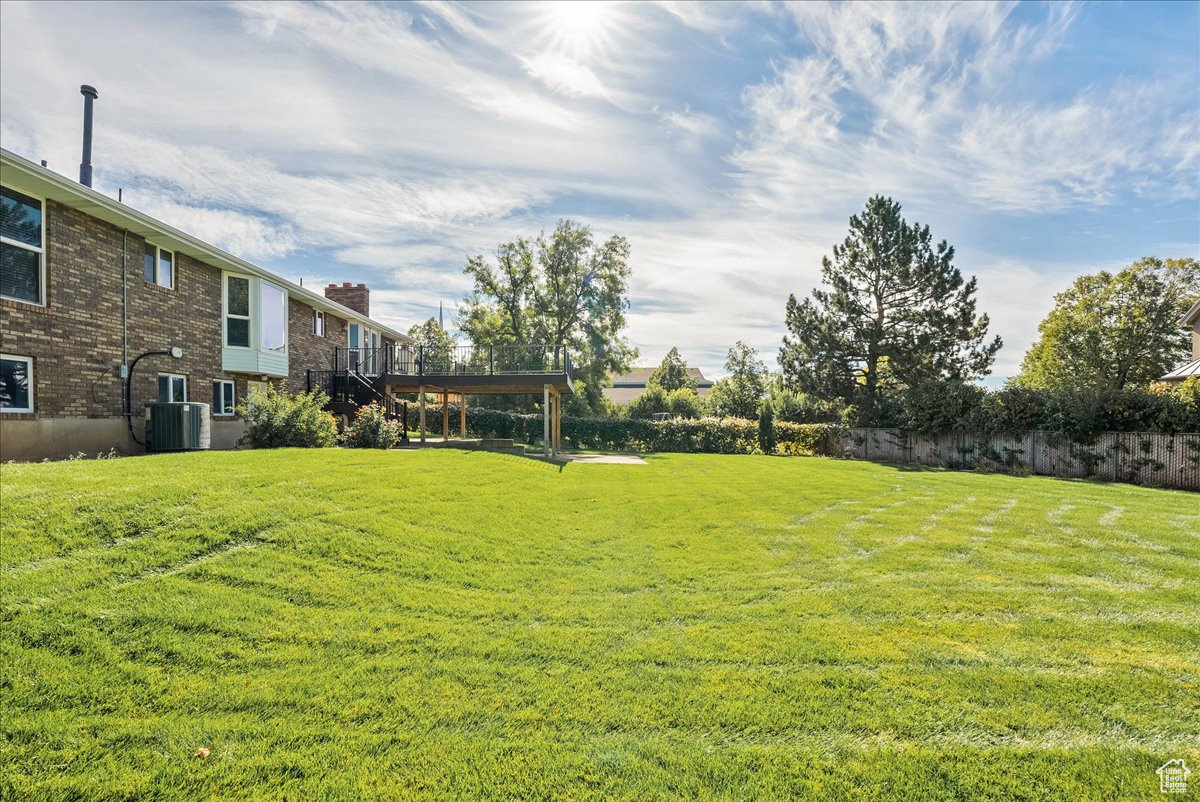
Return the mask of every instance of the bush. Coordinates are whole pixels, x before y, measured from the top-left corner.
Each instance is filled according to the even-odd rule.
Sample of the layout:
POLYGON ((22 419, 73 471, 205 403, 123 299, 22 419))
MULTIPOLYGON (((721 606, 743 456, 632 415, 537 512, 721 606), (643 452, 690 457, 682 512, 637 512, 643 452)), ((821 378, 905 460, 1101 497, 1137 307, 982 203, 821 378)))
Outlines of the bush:
POLYGON ((845 408, 839 401, 830 402, 821 400, 807 394, 783 388, 772 389, 768 402, 772 405, 775 419, 782 422, 803 423, 832 423, 841 421, 845 408))
POLYGON ((692 419, 703 417, 705 410, 705 404, 695 390, 685 388, 667 391, 656 385, 650 385, 646 391, 631 401, 626 409, 627 418, 642 420, 651 419, 654 414, 669 413, 681 418, 692 419))
POLYGON ((924 433, 933 433, 977 428, 981 421, 981 403, 987 392, 982 388, 959 381, 928 381, 909 388, 900 399, 898 414, 899 428, 924 433))
POLYGON ((385 410, 375 403, 359 408, 352 426, 343 437, 343 445, 352 448, 367 448, 390 449, 402 442, 405 432, 403 427, 399 422, 388 419, 385 410))
POLYGON ((1102 432, 1152 432, 1173 433, 1200 432, 1200 381, 1190 380, 1177 385, 1155 384, 1148 388, 1130 387, 1119 390, 1076 388, 1061 390, 1032 389, 1018 386, 992 391, 959 382, 933 381, 907 389, 889 405, 896 409, 886 417, 886 422, 873 422, 850 407, 847 424, 853 427, 874 426, 931 434, 958 431, 974 431, 1015 436, 1032 431, 1050 432, 1061 435, 1078 444, 1090 444, 1102 432))
MULTIPOLYGON (((583 418, 564 416, 562 420, 563 441, 568 447, 610 451, 751 454, 760 452, 756 421, 731 418, 721 419, 709 417, 693 420, 654 421, 583 418)), ((474 436, 489 436, 512 439, 519 442, 534 443, 542 437, 542 415, 521 414, 468 407, 468 431, 474 436)), ((795 424, 775 422, 776 436, 780 450, 789 454, 840 454, 840 427, 824 424, 795 424)))
POLYGON ((328 396, 317 390, 292 396, 287 393, 285 384, 279 389, 267 384, 266 389, 255 393, 252 404, 244 400, 235 411, 245 419, 245 430, 237 444, 253 448, 272 448, 289 447, 318 448, 335 446, 337 439, 337 427, 334 417, 323 409, 328 404, 328 396))

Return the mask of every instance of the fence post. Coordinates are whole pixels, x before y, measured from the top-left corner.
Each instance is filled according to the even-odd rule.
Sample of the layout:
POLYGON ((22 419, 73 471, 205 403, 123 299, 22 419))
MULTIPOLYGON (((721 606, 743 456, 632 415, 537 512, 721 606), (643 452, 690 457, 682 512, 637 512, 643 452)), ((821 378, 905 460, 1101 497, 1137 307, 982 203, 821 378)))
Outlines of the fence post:
POLYGON ((489 344, 488 348, 489 354, 489 375, 495 375, 494 370, 494 345, 489 344))

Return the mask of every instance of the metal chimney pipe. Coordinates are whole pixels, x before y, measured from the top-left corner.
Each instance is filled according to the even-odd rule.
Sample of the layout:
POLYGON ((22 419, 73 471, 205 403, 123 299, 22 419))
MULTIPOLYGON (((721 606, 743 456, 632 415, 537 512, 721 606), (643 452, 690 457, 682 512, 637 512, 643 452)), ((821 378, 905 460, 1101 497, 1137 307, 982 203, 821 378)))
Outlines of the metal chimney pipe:
POLYGON ((85 97, 82 161, 80 165, 80 183, 88 187, 92 187, 92 166, 91 162, 93 121, 93 101, 99 97, 96 89, 89 85, 81 85, 80 92, 85 97))

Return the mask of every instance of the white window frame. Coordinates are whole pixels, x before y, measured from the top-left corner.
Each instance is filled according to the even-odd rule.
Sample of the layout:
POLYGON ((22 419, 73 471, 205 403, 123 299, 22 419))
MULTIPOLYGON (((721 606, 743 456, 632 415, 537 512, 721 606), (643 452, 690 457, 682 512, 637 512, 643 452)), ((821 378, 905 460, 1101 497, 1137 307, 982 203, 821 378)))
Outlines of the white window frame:
POLYGON ((252 277, 244 274, 225 272, 222 278, 222 342, 224 347, 248 350, 254 350, 255 342, 255 337, 253 313, 255 308, 254 289, 252 277), (228 291, 230 278, 244 279, 247 283, 247 315, 234 315, 229 312, 228 291), (228 340, 228 322, 229 318, 243 319, 247 321, 247 341, 246 345, 231 344, 228 340))
POLYGON ((144 264, 145 250, 143 254, 143 278, 146 283, 151 283, 155 286, 171 290, 175 289, 179 266, 176 251, 159 246, 152 242, 146 241, 146 246, 153 248, 155 253, 153 270, 154 276, 153 281, 147 281, 145 277, 144 264), (163 252, 171 255, 171 284, 163 284, 160 279, 160 272, 163 252))
MULTIPOLYGON (((236 386, 234 380, 220 379, 213 380, 214 391, 219 386, 221 391, 219 396, 221 400, 221 409, 219 412, 215 404, 211 414, 214 416, 226 417, 235 415, 237 402, 236 393, 236 386), (224 388, 227 384, 232 390, 230 394, 233 404, 233 408, 225 409, 224 404, 225 395, 224 388)), ((214 393, 214 400, 218 394, 214 393)))
POLYGON ((35 393, 34 360, 32 357, 4 354, 0 354, 0 359, 25 362, 27 366, 29 404, 27 408, 6 407, 0 408, 0 413, 5 414, 29 414, 34 412, 35 400, 35 393))
POLYGON ((36 302, 25 299, 8 296, 0 296, 5 299, 20 303, 41 307, 48 307, 47 289, 46 250, 46 233, 47 223, 45 198, 24 191, 8 185, 3 185, 10 191, 36 201, 40 204, 41 218, 40 232, 41 236, 40 245, 36 248, 27 244, 0 235, 0 243, 12 246, 38 254, 39 290, 40 301, 36 302))
MULTIPOLYGON (((187 403, 188 399, 188 380, 186 375, 171 373, 158 373, 158 379, 164 378, 168 378, 168 389, 171 390, 174 379, 182 379, 183 383, 183 402, 174 402, 173 399, 168 399, 168 403, 187 403)), ((156 385, 156 398, 157 396, 157 383, 156 385)), ((169 392, 169 395, 173 394, 169 392)))
POLYGON ((226 348, 260 352, 266 354, 277 354, 286 356, 290 350, 290 306, 291 294, 284 286, 253 275, 227 271, 222 271, 221 309, 222 345, 226 348), (263 286, 269 286, 282 294, 283 347, 277 349, 264 347, 263 317, 263 286), (229 310, 229 279, 239 279, 247 281, 248 297, 248 315, 231 314, 229 310), (247 345, 230 344, 228 337, 228 322, 230 318, 247 321, 248 335, 247 345))
POLYGON ((326 321, 325 314, 323 311, 314 309, 314 317, 313 332, 315 336, 324 337, 326 321))
POLYGON ((285 355, 289 354, 290 338, 290 294, 285 287, 265 279, 259 278, 255 290, 252 294, 252 310, 257 309, 259 323, 258 328, 257 348, 260 352, 285 355), (264 341, 264 330, 265 316, 263 312, 263 286, 268 286, 278 291, 282 296, 283 343, 281 348, 266 348, 264 341))

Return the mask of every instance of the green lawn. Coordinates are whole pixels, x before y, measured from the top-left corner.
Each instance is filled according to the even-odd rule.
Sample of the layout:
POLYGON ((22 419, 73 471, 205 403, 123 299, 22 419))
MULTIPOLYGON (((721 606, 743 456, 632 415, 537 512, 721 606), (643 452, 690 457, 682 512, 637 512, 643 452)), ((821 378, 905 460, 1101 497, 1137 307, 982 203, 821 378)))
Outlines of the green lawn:
POLYGON ((558 799, 1101 800, 1162 798, 1154 770, 1169 758, 1185 757, 1200 785, 1200 495, 1116 485, 922 470, 818 459, 680 455, 649 458, 650 465, 552 465, 522 458, 450 451, 370 452, 290 450, 3 466, 1 788, 5 799, 558 799))

